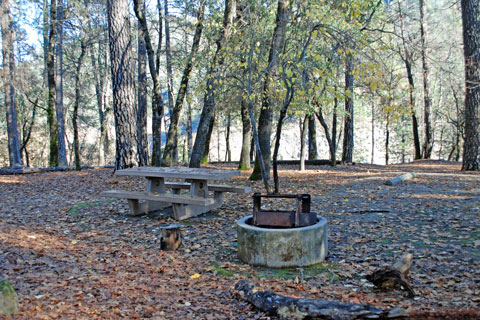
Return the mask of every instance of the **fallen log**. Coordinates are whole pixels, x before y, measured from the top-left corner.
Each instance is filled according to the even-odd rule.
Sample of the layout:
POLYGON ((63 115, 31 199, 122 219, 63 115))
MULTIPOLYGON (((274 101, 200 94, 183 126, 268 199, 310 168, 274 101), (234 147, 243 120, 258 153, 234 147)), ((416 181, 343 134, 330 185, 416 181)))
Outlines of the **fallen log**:
POLYGON ((416 175, 414 172, 411 172, 404 174, 391 179, 386 181, 385 184, 391 186, 401 183, 405 181, 413 178, 417 176, 416 175))
POLYGON ((373 307, 369 305, 344 303, 344 302, 315 299, 301 299, 289 297, 277 294, 271 291, 263 291, 259 288, 255 287, 255 284, 247 280, 240 280, 235 285, 235 289, 242 299, 246 300, 260 310, 274 316, 278 316, 281 319, 325 319, 338 320, 361 319, 390 319, 407 317, 408 315, 404 309, 397 308, 389 309, 382 309, 373 307))
MULTIPOLYGON (((55 172, 72 171, 76 170, 75 167, 54 167, 38 168, 22 167, 19 167, 15 168, 6 168, 0 169, 0 175, 9 175, 28 174, 42 172, 55 172)), ((94 169, 94 167, 85 165, 80 167, 81 170, 88 169, 94 169)))
POLYGON ((374 284, 377 288, 387 290, 399 289, 407 291, 409 299, 415 297, 415 293, 408 280, 407 275, 411 267, 413 258, 412 254, 404 254, 392 267, 386 266, 380 268, 376 270, 372 273, 366 276, 366 279, 374 284))

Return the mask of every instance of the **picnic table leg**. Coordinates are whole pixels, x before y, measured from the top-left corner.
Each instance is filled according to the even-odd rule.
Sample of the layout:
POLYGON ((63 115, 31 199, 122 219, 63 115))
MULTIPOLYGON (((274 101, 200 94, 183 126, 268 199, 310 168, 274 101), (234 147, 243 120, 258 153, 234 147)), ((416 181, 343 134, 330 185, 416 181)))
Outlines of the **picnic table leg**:
MULTIPOLYGON (((154 201, 138 202, 140 201, 133 199, 129 199, 129 205, 133 215, 139 215, 144 214, 155 211, 160 210, 170 205, 169 203, 154 201)), ((164 179, 162 178, 151 177, 147 177, 147 186, 146 191, 156 193, 165 193, 166 188, 165 187, 164 179)))
POLYGON ((192 180, 191 183, 190 191, 190 195, 193 196, 204 197, 204 198, 208 197, 208 184, 207 180, 192 180))
POLYGON ((223 203, 224 196, 224 192, 219 191, 215 191, 214 194, 215 203, 212 205, 210 210, 217 209, 221 207, 223 203))
POLYGON ((146 203, 140 203, 139 200, 135 199, 128 199, 129 206, 133 216, 141 215, 147 213, 148 213, 148 208, 146 205, 146 203))
MULTIPOLYGON (((205 213, 211 210, 214 205, 210 206, 191 205, 177 204, 172 204, 173 208, 174 216, 176 220, 182 220, 205 213)), ((191 196, 194 196, 208 198, 208 184, 207 180, 191 180, 190 193, 191 196)))

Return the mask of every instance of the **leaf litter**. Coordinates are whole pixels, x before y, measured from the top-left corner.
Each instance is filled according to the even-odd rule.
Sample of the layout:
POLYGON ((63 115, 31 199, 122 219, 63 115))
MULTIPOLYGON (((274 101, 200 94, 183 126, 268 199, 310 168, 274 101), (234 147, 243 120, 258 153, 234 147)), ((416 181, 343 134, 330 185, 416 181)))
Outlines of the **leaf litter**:
MULTIPOLYGON (((277 270, 246 265, 236 255, 236 220, 252 212, 252 195, 229 194, 221 208, 204 215, 181 222, 183 243, 177 251, 160 251, 159 226, 177 222, 168 216, 156 214, 138 217, 130 217, 127 202, 100 198, 99 193, 108 189, 144 190, 145 179, 115 176, 111 169, 96 169, 77 172, 52 172, 0 177, 0 191, 3 201, 0 211, 0 274, 11 282, 19 297, 20 311, 14 319, 173 319, 181 317, 190 319, 271 319, 268 315, 257 311, 236 296, 232 286, 240 279, 250 278, 262 287, 285 295, 370 304, 380 307, 403 307, 415 318, 480 317, 480 175, 460 172, 460 164, 437 161, 420 161, 412 164, 384 166, 361 165, 332 167, 324 166, 309 167, 302 173, 293 166, 280 166, 280 193, 308 193, 312 195, 312 210, 328 219, 329 255, 326 261, 315 266, 277 270), (417 297, 411 300, 401 291, 379 291, 365 279, 366 275, 382 265, 391 264, 406 251, 415 255, 409 276, 417 297), (386 186, 383 182, 401 173, 415 171, 418 177, 395 186, 386 186)), ((234 179, 235 184, 252 186, 254 192, 263 192, 262 183, 248 181, 249 171, 234 179)), ((218 165, 225 169, 233 169, 232 165, 218 165)))

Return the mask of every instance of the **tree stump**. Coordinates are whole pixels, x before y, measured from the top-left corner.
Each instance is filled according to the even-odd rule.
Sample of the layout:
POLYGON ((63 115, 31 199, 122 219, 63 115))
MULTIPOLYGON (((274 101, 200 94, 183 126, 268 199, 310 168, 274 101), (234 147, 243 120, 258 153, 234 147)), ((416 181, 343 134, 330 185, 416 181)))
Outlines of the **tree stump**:
POLYGON ((170 224, 172 225, 160 226, 160 228, 159 228, 161 236, 160 240, 161 250, 175 250, 180 246, 182 242, 180 229, 181 225, 177 224, 170 224))

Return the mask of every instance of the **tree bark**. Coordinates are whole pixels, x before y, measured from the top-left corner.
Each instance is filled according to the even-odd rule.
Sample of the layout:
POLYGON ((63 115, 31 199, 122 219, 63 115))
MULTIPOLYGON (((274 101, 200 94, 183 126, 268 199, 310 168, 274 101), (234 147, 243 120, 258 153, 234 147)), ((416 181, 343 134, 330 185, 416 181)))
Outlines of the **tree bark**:
POLYGON ((274 150, 273 157, 273 163, 274 185, 274 193, 279 194, 279 183, 277 163, 277 158, 280 144, 283 122, 287 114, 288 108, 293 98, 294 90, 293 92, 293 87, 288 85, 285 80, 287 89, 285 98, 284 103, 282 107, 277 125, 276 133, 274 150))
POLYGON ((246 170, 251 168, 250 160, 250 156, 252 135, 252 127, 251 122, 249 118, 248 111, 248 102, 242 97, 241 106, 242 133, 242 145, 239 164, 239 170, 246 170))
POLYGON ((56 167, 59 165, 58 158, 58 131, 56 117, 55 115, 56 93, 55 64, 55 59, 56 16, 56 0, 51 0, 50 11, 50 20, 48 44, 47 57, 47 74, 48 90, 47 113, 47 121, 49 129, 49 167, 56 167))
POLYGON ((354 102, 353 98, 354 92, 353 62, 353 55, 347 55, 345 63, 345 108, 344 131, 342 158, 342 162, 353 163, 354 136, 354 102))
POLYGON ((424 122, 425 138, 423 148, 423 158, 427 159, 431 158, 433 146, 433 136, 431 122, 431 107, 432 103, 430 95, 430 90, 429 67, 427 56, 427 25, 425 16, 426 12, 425 0, 419 0, 420 18, 420 32, 421 48, 422 70, 423 79, 424 99, 424 122))
MULTIPOLYGON (((137 46, 138 44, 137 51, 138 60, 137 71, 137 81, 138 85, 137 92, 137 102, 138 106, 137 115, 137 144, 139 159, 139 165, 144 166, 148 165, 148 146, 147 123, 147 85, 146 64, 147 56, 144 31, 143 30, 140 23, 138 21, 137 34, 138 32, 137 46)), ((145 16, 145 5, 140 8, 145 16)))
POLYGON ((73 138, 75 166, 75 170, 81 170, 80 151, 80 146, 77 121, 78 117, 78 112, 81 99, 81 81, 80 76, 83 60, 86 50, 86 43, 85 39, 81 39, 81 52, 77 60, 76 70, 75 77, 75 98, 73 112, 72 116, 73 134, 73 138))
POLYGON ((453 124, 455 129, 454 136, 454 140, 452 148, 448 156, 448 161, 455 159, 454 161, 459 161, 460 155, 460 138, 462 129, 462 125, 460 123, 460 112, 461 114, 459 100, 456 92, 452 86, 452 93, 455 101, 456 113, 456 117, 455 121, 452 121, 453 124), (455 155, 455 158, 452 157, 455 155))
POLYGON ((300 158, 299 171, 305 171, 305 162, 306 154, 305 150, 306 144, 307 130, 308 120, 308 116, 305 116, 304 120, 300 119, 300 147, 301 145, 300 152, 300 158))
POLYGON ((206 141, 204 147, 203 156, 202 154, 202 159, 201 163, 204 164, 208 164, 208 161, 210 149, 210 143, 213 130, 215 123, 215 115, 214 113, 210 119, 210 121, 206 137, 206 141))
POLYGON ((480 7, 479 0, 461 0, 463 31, 464 52, 465 66, 465 81, 466 85, 465 102, 465 128, 463 156, 462 170, 475 171, 480 171, 480 163, 479 152, 480 144, 479 121, 480 89, 480 69, 479 65, 480 57, 480 7))
POLYGON ((49 85, 48 84, 48 70, 47 63, 48 59, 49 37, 49 17, 48 4, 48 0, 43 0, 42 13, 43 26, 42 27, 43 49, 44 68, 43 73, 43 78, 45 86, 49 85))
POLYGON ((67 161, 65 137, 65 111, 63 97, 63 23, 64 17, 63 0, 57 0, 57 16, 56 21, 57 25, 56 40, 56 63, 57 67, 56 80, 57 87, 56 88, 56 114, 58 141, 58 158, 59 166, 67 166, 67 161))
POLYGON ((22 160, 23 158, 23 153, 25 156, 25 163, 28 168, 30 165, 29 155, 27 147, 27 145, 30 140, 33 127, 35 122, 36 114, 36 109, 37 111, 39 97, 37 97, 33 103, 31 100, 29 100, 33 105, 31 118, 30 116, 30 123, 24 122, 22 128, 22 143, 20 148, 20 152, 22 155, 22 160))
MULTIPOLYGON (((171 51, 170 30, 170 18, 168 8, 168 0, 164 0, 164 4, 165 20, 164 26, 165 30, 165 54, 166 58, 167 80, 168 110, 169 108, 170 120, 173 113, 174 106, 173 89, 173 82, 172 59, 171 51)), ((171 153, 173 162, 178 162, 178 135, 176 130, 173 135, 173 147, 171 153)))
POLYGON ((143 31, 147 52, 149 69, 153 84, 152 111, 152 128, 153 142, 152 165, 157 166, 161 166, 161 124, 164 113, 164 105, 160 85, 158 72, 159 70, 159 57, 158 55, 160 50, 162 38, 161 29, 162 31, 161 20, 161 5, 159 0, 157 4, 159 12, 159 19, 160 23, 159 30, 159 41, 156 55, 153 48, 145 16, 142 11, 141 8, 145 6, 145 0, 134 0, 134 7, 135 13, 143 31))
POLYGON ((309 145, 308 152, 308 160, 314 160, 318 158, 317 146, 316 133, 316 128, 315 115, 314 114, 310 115, 309 114, 308 123, 308 147, 309 145))
POLYGON ((193 131, 192 114, 192 110, 191 105, 187 100, 187 104, 186 125, 187 140, 188 156, 188 160, 190 160, 193 147, 193 131))
POLYGON ((196 27, 191 50, 186 63, 174 107, 170 115, 170 125, 168 129, 167 139, 163 155, 163 164, 170 167, 174 158, 175 142, 175 137, 177 136, 178 128, 178 124, 188 88, 190 77, 193 67, 194 59, 198 51, 202 33, 203 32, 204 12, 206 0, 202 0, 198 14, 196 27))
POLYGON ((137 112, 135 88, 133 74, 132 40, 130 30, 129 8, 127 0, 107 0, 107 8, 111 65, 111 70, 113 89, 113 105, 115 120, 116 142, 116 147, 115 166, 117 170, 137 166, 138 164, 136 117, 137 112))
POLYGON ((406 68, 409 85, 409 99, 410 109, 412 120, 412 125, 414 144, 414 159, 416 160, 421 159, 421 149, 420 144, 418 119, 417 119, 415 111, 415 93, 414 80, 410 61, 408 57, 404 61, 406 68))
POLYGON ((420 140, 419 135, 418 122, 415 111, 415 90, 413 74, 412 69, 412 53, 408 50, 406 42, 406 37, 404 33, 404 29, 403 16, 400 5, 400 2, 398 2, 398 7, 400 18, 400 27, 401 37, 403 49, 403 53, 400 54, 405 65, 409 87, 409 107, 412 119, 412 126, 414 145, 414 159, 416 160, 421 159, 421 151, 420 140))
POLYGON ((390 131, 389 127, 390 121, 388 113, 387 115, 385 131, 385 164, 388 165, 389 163, 389 145, 390 131))
POLYGON ((98 41, 98 52, 96 57, 93 49, 91 52, 91 63, 93 71, 93 75, 95 84, 95 91, 97 103, 97 111, 99 122, 100 139, 99 142, 99 166, 105 166, 109 147, 109 141, 107 123, 106 119, 108 110, 106 105, 105 92, 107 71, 106 73, 107 65, 107 56, 108 52, 104 44, 102 46, 102 41, 101 37, 98 41), (105 52, 105 59, 102 64, 101 56, 102 52, 105 52))
POLYGON ((225 138, 226 148, 226 152, 225 161, 231 162, 231 149, 230 144, 231 126, 231 116, 230 112, 227 116, 227 122, 225 138))
MULTIPOLYGON (((261 152, 265 166, 265 171, 269 179, 270 174, 271 152, 270 138, 272 133, 273 111, 273 101, 271 100, 272 92, 274 89, 274 84, 273 77, 276 75, 278 67, 278 56, 282 51, 285 43, 286 31, 288 20, 288 1, 284 0, 278 0, 276 19, 276 24, 273 35, 272 41, 270 47, 268 61, 268 68, 265 75, 265 79, 262 94, 262 106, 259 117, 258 124, 258 134, 261 152)), ((255 165, 254 171, 250 178, 253 178, 259 176, 258 171, 259 166, 255 165)), ((258 162, 259 155, 257 154, 256 162, 258 162)))
POLYGON ((206 86, 206 91, 204 97, 204 103, 197 131, 195 142, 193 148, 189 166, 192 168, 196 168, 200 167, 207 141, 209 127, 215 106, 215 101, 216 87, 220 69, 224 61, 224 55, 220 53, 225 44, 226 40, 229 36, 236 10, 236 0, 225 0, 225 8, 222 32, 216 42, 216 50, 209 70, 206 77, 207 81, 206 86))
POLYGON ((22 167, 22 160, 20 150, 20 146, 18 134, 17 115, 15 100, 14 73, 15 64, 14 59, 13 34, 12 23, 10 12, 10 4, 9 0, 1 0, 1 21, 2 45, 3 67, 3 82, 5 94, 5 103, 7 126, 8 145, 9 161, 10 167, 15 168, 22 167))
MULTIPOLYGON (((331 137, 332 141, 331 154, 331 164, 332 166, 336 166, 336 156, 337 148, 339 141, 337 144, 337 118, 338 102, 337 93, 338 87, 336 83, 334 86, 335 97, 334 98, 334 105, 332 119, 332 133, 331 137)), ((337 76, 338 74, 339 70, 337 68, 337 76)))
POLYGON ((375 146, 375 105, 372 100, 371 111, 371 164, 374 164, 375 146))
POLYGON ((330 161, 332 166, 335 166, 336 162, 336 153, 335 138, 333 138, 333 133, 331 137, 329 130, 328 125, 324 118, 323 113, 321 108, 320 108, 318 103, 316 103, 317 105, 317 110, 316 115, 322 127, 323 127, 326 138, 329 148, 330 157, 330 161))

